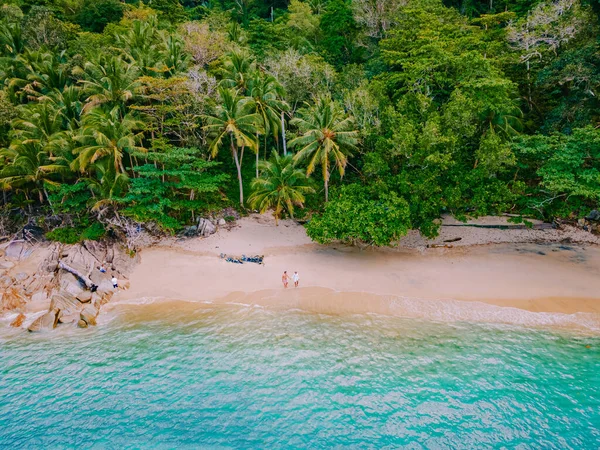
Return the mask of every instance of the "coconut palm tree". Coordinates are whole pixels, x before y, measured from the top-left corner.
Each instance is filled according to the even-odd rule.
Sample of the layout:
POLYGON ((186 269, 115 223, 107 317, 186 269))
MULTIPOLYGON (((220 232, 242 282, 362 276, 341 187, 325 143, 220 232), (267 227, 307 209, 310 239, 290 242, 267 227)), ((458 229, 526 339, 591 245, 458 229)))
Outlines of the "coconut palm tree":
POLYGON ((106 160, 108 164, 105 169, 105 173, 111 170, 116 174, 126 172, 123 162, 124 153, 129 153, 131 159, 131 151, 146 151, 143 147, 136 145, 141 139, 141 133, 135 135, 134 130, 143 129, 143 123, 128 114, 121 119, 119 107, 114 107, 111 111, 105 112, 99 109, 94 109, 83 117, 81 132, 73 138, 81 145, 72 151, 78 156, 71 164, 72 170, 87 171, 95 162, 106 160))
POLYGON ((236 166, 240 193, 240 205, 244 205, 244 196, 241 169, 241 160, 244 148, 248 147, 253 151, 258 151, 258 146, 256 135, 263 132, 260 116, 254 112, 255 106, 252 98, 239 96, 237 90, 220 87, 219 92, 221 102, 216 107, 213 115, 202 116, 206 124, 203 128, 209 132, 213 139, 209 147, 211 153, 214 158, 221 148, 229 144, 232 155, 236 166), (242 155, 238 154, 241 150, 242 155))
POLYGON ((314 189, 309 184, 310 180, 303 171, 295 167, 292 155, 280 156, 274 151, 269 161, 261 161, 259 165, 261 172, 261 176, 254 179, 251 186, 253 191, 249 198, 249 202, 252 208, 257 208, 262 213, 269 209, 274 207, 274 214, 277 225, 282 212, 285 207, 290 217, 294 218, 294 206, 302 207, 305 200, 305 194, 313 193, 314 189))
POLYGON ((236 88, 242 92, 246 92, 248 88, 248 84, 253 75, 256 71, 256 65, 251 55, 245 51, 229 52, 223 60, 223 65, 220 71, 222 79, 220 83, 222 87, 231 88, 236 88))
MULTIPOLYGON (((271 133, 275 140, 278 140, 278 134, 281 127, 280 118, 280 114, 289 109, 289 105, 281 98, 283 94, 283 88, 273 76, 257 73, 251 79, 248 84, 249 95, 254 99, 255 111, 261 118, 263 127, 265 131, 265 154, 266 152, 266 136, 271 133)), ((259 163, 259 150, 256 153, 256 177, 259 177, 258 161, 259 163)))
POLYGON ((40 203, 44 202, 45 196, 51 206, 46 188, 47 184, 57 185, 56 175, 69 172, 68 166, 61 163, 58 158, 51 158, 39 141, 17 141, 11 144, 9 148, 0 150, 0 159, 5 158, 8 162, 0 172, 0 189, 5 190, 22 190, 28 199, 28 193, 38 193, 40 203))
POLYGON ((314 171, 317 165, 321 165, 322 172, 325 185, 325 201, 328 202, 328 186, 332 165, 339 171, 340 176, 344 176, 348 156, 350 151, 357 150, 359 132, 355 128, 354 119, 346 114, 342 107, 336 102, 327 97, 319 97, 314 105, 298 111, 298 116, 290 122, 297 126, 301 134, 289 143, 291 147, 295 147, 299 149, 293 158, 296 162, 308 160, 306 172, 308 176, 314 171))
POLYGON ((86 62, 83 68, 77 68, 73 70, 74 74, 81 76, 80 82, 83 88, 83 95, 86 100, 84 111, 88 111, 98 105, 105 105, 111 110, 116 107, 120 107, 122 115, 125 110, 124 106, 134 95, 135 90, 139 84, 137 80, 139 72, 135 64, 131 64, 123 61, 120 57, 100 57, 99 61, 91 62, 86 62))

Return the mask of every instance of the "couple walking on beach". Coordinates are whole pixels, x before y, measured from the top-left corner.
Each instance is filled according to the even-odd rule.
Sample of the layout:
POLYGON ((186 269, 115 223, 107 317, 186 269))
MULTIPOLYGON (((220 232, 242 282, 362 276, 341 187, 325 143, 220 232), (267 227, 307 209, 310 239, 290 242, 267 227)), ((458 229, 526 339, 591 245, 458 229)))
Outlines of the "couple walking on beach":
MULTIPOLYGON (((288 286, 289 278, 290 278, 287 273, 287 271, 284 271, 282 277, 282 282, 285 288, 289 287, 288 286)), ((294 283, 294 287, 298 287, 299 283, 299 276, 297 271, 296 270, 291 278, 294 283)))

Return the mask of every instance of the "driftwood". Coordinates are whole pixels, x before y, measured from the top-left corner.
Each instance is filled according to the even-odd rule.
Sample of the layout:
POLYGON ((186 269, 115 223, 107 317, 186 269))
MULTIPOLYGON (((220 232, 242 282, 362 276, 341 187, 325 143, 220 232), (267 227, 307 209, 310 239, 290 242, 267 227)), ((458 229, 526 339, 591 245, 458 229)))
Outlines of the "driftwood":
POLYGON ((513 224, 499 225, 494 225, 472 224, 466 224, 443 224, 442 227, 472 227, 477 228, 500 229, 504 230, 515 229, 541 229, 541 230, 553 228, 552 224, 548 223, 534 224, 529 227, 523 224, 519 224, 511 225, 513 224))
POLYGON ((456 242, 462 240, 462 237, 459 237, 455 238, 444 240, 444 243, 449 243, 456 242))
POLYGON ((59 268, 64 270, 72 274, 77 277, 84 282, 87 288, 94 292, 96 291, 97 287, 91 280, 89 277, 61 261, 59 263, 59 268))

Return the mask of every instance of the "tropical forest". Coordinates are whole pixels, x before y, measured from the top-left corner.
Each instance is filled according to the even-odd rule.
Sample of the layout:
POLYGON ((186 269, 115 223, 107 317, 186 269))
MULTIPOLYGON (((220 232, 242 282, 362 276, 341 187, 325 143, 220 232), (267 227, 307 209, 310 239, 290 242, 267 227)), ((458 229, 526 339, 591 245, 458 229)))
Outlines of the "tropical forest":
POLYGON ((244 214, 254 211, 303 222, 311 239, 321 243, 340 241, 387 246, 414 228, 429 238, 437 235, 443 213, 461 220, 484 215, 510 214, 513 220, 577 221, 600 203, 600 3, 594 0, 258 0, 5 0, 0 7, 0 234, 33 223, 49 239, 67 243, 101 239, 118 227, 136 227, 167 235, 178 234, 202 218, 228 208, 244 214))

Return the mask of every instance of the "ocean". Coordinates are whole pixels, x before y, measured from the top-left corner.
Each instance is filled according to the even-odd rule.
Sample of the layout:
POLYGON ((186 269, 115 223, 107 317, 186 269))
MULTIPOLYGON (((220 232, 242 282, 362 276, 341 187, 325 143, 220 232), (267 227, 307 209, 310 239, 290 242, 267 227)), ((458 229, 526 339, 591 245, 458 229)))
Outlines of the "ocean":
POLYGON ((491 448, 596 449, 600 447, 600 336, 576 331, 454 321, 450 323, 369 314, 329 315, 236 305, 191 305, 184 302, 161 305, 124 305, 102 315, 100 326, 84 330, 61 328, 47 334, 32 334, 0 327, 0 448, 14 449, 25 448, 366 448, 455 449, 491 448))

